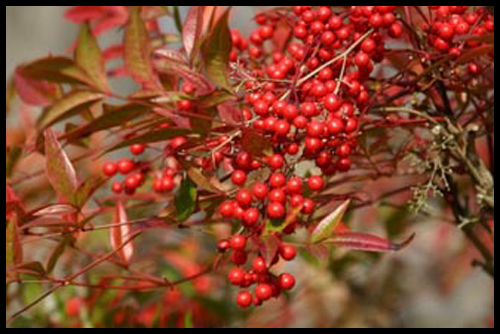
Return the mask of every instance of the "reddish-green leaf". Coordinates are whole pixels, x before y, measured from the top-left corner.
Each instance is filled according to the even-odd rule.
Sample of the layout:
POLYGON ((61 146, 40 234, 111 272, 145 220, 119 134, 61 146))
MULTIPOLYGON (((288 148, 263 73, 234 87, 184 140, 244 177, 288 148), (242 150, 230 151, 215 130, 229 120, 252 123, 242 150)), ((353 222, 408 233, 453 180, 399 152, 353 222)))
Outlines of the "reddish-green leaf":
POLYGON ((66 247, 70 242, 70 238, 65 238, 55 247, 47 263, 46 269, 47 273, 51 273, 55 267, 58 261, 64 252, 66 248, 66 247))
POLYGON ((131 227, 128 222, 128 218, 125 207, 121 201, 118 201, 116 205, 114 221, 116 225, 110 229, 110 241, 113 249, 117 251, 118 256, 124 264, 128 266, 133 255, 134 251, 134 244, 132 240, 130 240, 132 236, 131 231, 131 227))
POLYGON ((339 224, 342 220, 347 209, 350 204, 351 200, 347 200, 339 206, 336 210, 322 220, 316 227, 313 232, 311 236, 311 243, 317 243, 322 241, 330 237, 334 233, 335 229, 339 224))
POLYGON ((143 144, 160 142, 168 140, 178 136, 183 136, 192 132, 189 129, 171 128, 172 129, 149 132, 129 140, 122 141, 106 151, 105 153, 107 153, 126 147, 130 146, 134 144, 145 143, 143 144))
POLYGON ((70 58, 59 56, 51 57, 43 58, 27 64, 23 65, 23 75, 26 77, 39 80, 45 80, 51 82, 73 84, 82 84, 90 86, 94 84, 85 71, 81 68, 70 58))
POLYGON ((60 121, 78 114, 82 111, 87 109, 95 103, 103 99, 105 95, 97 92, 84 90, 76 90, 66 95, 55 103, 55 104, 44 113, 39 122, 40 127, 44 129, 60 121))
POLYGON ((201 49, 206 72, 212 81, 217 85, 229 91, 233 91, 229 81, 229 58, 232 47, 231 35, 228 25, 230 7, 221 17, 210 34, 202 44, 201 49))
POLYGON ((6 227, 6 265, 10 265, 19 264, 23 262, 23 252, 20 238, 19 229, 19 213, 17 212, 12 215, 10 220, 6 221, 7 226, 6 227))
POLYGON ((193 167, 191 167, 188 171, 188 175, 191 180, 200 188, 210 192, 216 193, 220 193, 222 191, 216 187, 203 173, 201 170, 193 167))
POLYGON ((99 176, 92 175, 86 180, 79 185, 75 193, 73 194, 71 202, 78 208, 82 208, 96 191, 104 184, 107 180, 99 176))
POLYGON ((199 97, 197 101, 197 106, 201 109, 208 109, 219 105, 225 102, 230 101, 235 99, 235 96, 231 94, 224 90, 216 90, 210 94, 202 96, 199 97))
POLYGON ((35 79, 23 75, 23 67, 19 67, 15 70, 14 77, 14 81, 16 90, 20 98, 26 103, 31 105, 40 106, 46 106, 52 103, 56 98, 58 91, 57 86, 53 83, 49 83, 48 81, 35 79))
POLYGON ((204 16, 205 6, 191 6, 184 24, 182 32, 182 37, 184 48, 187 54, 190 59, 193 52, 201 35, 203 26, 203 20, 204 16))
POLYGON ((148 89, 154 90, 159 89, 160 86, 152 65, 151 56, 152 51, 147 30, 141 14, 141 6, 132 6, 130 10, 130 18, 125 28, 124 37, 124 58, 126 67, 136 81, 148 89))
POLYGON ((182 182, 179 190, 175 198, 175 206, 177 214, 178 221, 184 221, 191 217, 194 212, 196 203, 197 195, 198 195, 195 183, 188 178, 185 178, 182 182))
POLYGON ((324 241, 325 244, 330 244, 334 246, 353 250, 357 250, 369 252, 374 252, 385 253, 399 251, 411 243, 415 236, 414 234, 401 243, 395 243, 383 238, 371 235, 359 233, 347 233, 332 236, 324 241))
POLYGON ((487 44, 471 49, 463 54, 457 61, 459 63, 466 63, 479 57, 489 54, 493 51, 494 51, 494 45, 492 44, 487 44))
POLYGON ((251 128, 243 129, 242 138, 242 146, 244 150, 250 153, 255 156, 259 157, 268 156, 272 154, 272 142, 268 140, 263 136, 261 132, 251 128))
POLYGON ((92 33, 89 24, 84 24, 81 29, 76 49, 75 50, 75 59, 77 64, 85 71, 95 84, 96 88, 103 92, 109 92, 109 89, 104 62, 101 50, 96 39, 92 33))
POLYGON ((78 186, 76 174, 73 166, 67 155, 63 150, 58 140, 53 131, 49 129, 44 132, 45 140, 46 170, 48 180, 59 196, 67 200, 71 199, 78 186))
POLYGON ((78 212, 78 208, 70 204, 49 204, 51 205, 46 205, 36 209, 29 213, 27 213, 27 216, 39 217, 48 216, 71 214, 78 212))

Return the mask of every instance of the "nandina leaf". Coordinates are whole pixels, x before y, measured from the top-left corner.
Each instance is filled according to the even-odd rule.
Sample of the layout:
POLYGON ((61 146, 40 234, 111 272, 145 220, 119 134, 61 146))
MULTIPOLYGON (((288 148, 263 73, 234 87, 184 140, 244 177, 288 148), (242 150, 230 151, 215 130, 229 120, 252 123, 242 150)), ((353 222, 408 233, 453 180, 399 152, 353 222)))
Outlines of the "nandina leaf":
POLYGON ((43 80, 34 79, 23 75, 23 67, 18 67, 15 71, 14 76, 14 80, 16 91, 22 101, 28 104, 38 106, 46 106, 50 104, 55 100, 57 96, 58 90, 56 85, 43 80))
POLYGON ((229 91, 233 91, 229 81, 229 58, 232 47, 231 35, 229 30, 228 23, 230 7, 220 18, 213 30, 202 44, 201 49, 206 72, 211 80, 217 85, 229 91))
POLYGON ((157 77, 153 69, 151 58, 152 50, 147 30, 141 15, 141 6, 132 6, 130 10, 130 18, 125 28, 124 39, 124 58, 126 67, 134 79, 140 84, 147 89, 156 90, 160 88, 160 85, 157 77))
POLYGON ((220 193, 222 191, 216 187, 203 173, 202 170, 192 167, 188 170, 188 175, 191 180, 200 188, 210 192, 216 193, 220 193))
POLYGON ((37 217, 48 216, 59 215, 70 214, 78 212, 78 208, 70 204, 49 204, 36 209, 29 213, 27 213, 27 216, 32 216, 37 217))
POLYGON ((105 9, 104 6, 74 6, 65 12, 65 18, 75 23, 83 23, 89 21, 96 20, 102 16, 105 9))
POLYGON ((74 129, 61 138, 71 141, 85 137, 97 132, 109 129, 127 124, 129 121, 146 114, 151 111, 151 107, 145 106, 138 104, 127 104, 116 109, 106 112, 101 116, 96 118, 89 123, 81 127, 74 129))
POLYGON ((368 234, 356 233, 346 233, 344 234, 334 235, 325 240, 324 243, 333 245, 333 246, 355 250, 384 253, 399 251, 411 243, 415 236, 414 234, 401 243, 394 243, 386 239, 368 234))
POLYGON ((235 99, 235 96, 231 94, 224 90, 216 90, 208 95, 200 96, 197 101, 197 106, 201 109, 209 109, 219 105, 225 102, 230 101, 235 99))
POLYGON ((117 255, 126 266, 128 266, 133 255, 134 251, 134 245, 132 240, 129 240, 132 238, 131 229, 125 207, 121 201, 116 202, 115 216, 114 219, 115 226, 110 229, 110 241, 113 249, 117 251, 117 255), (124 246, 125 241, 128 243, 124 246))
POLYGON ((50 183, 58 195, 66 200, 70 200, 77 188, 78 184, 77 177, 73 166, 67 155, 63 150, 56 136, 53 131, 49 129, 44 132, 45 142, 46 168, 47 177, 50 183))
POLYGON ((107 180, 100 176, 91 175, 90 177, 81 183, 75 193, 73 194, 71 202, 78 208, 82 208, 88 201, 91 197, 107 180))
POLYGON ((263 136, 261 132, 252 128, 248 128, 243 130, 242 137, 242 146, 244 150, 253 155, 259 157, 268 156, 272 154, 272 142, 268 140, 263 136))
POLYGON ((126 6, 75 6, 66 12, 65 18, 77 24, 83 23, 91 21, 96 23, 93 29, 93 34, 98 35, 115 27, 123 26, 126 22, 128 17, 128 12, 126 6))
POLYGON ((312 233, 311 238, 311 243, 317 243, 322 241, 330 237, 334 232, 336 228, 342 220, 347 209, 350 204, 351 200, 347 200, 339 206, 335 211, 323 219, 316 227, 312 233))
POLYGON ((20 237, 19 224, 20 220, 19 216, 19 212, 15 212, 11 217, 11 219, 6 221, 7 226, 6 227, 6 265, 10 265, 19 264, 23 262, 23 253, 21 241, 20 237))
POLYGON ((82 111, 85 110, 95 103, 103 99, 105 95, 97 92, 84 90, 76 90, 66 95, 59 100, 50 108, 44 113, 39 121, 39 126, 44 129, 60 121, 78 114, 82 111))
POLYGON ((174 22, 178 31, 178 32, 182 34, 183 28, 182 22, 180 14, 179 6, 173 6, 173 10, 174 22))
POLYGON ((153 54, 154 67, 159 70, 169 70, 176 71, 177 67, 182 66, 188 68, 189 66, 188 62, 184 54, 179 51, 166 48, 162 47, 155 50, 153 54))
POLYGON ((457 61, 457 63, 461 64, 462 63, 466 63, 475 59, 481 56, 487 55, 493 51, 494 51, 494 45, 492 44, 486 44, 481 46, 471 49, 463 54, 457 61))
POLYGON ((175 204, 177 215, 179 221, 184 221, 191 217, 194 212, 196 203, 197 196, 197 192, 196 185, 190 178, 185 178, 182 182, 179 190, 175 198, 175 204))
POLYGON ((252 239, 258 247, 260 254, 265 262, 267 267, 270 267, 274 260, 279 250, 280 245, 281 241, 274 235, 266 235, 268 236, 256 237, 252 239))
POLYGON ((40 59, 23 66, 22 72, 25 77, 38 80, 44 80, 57 83, 80 84, 90 86, 94 85, 92 81, 84 70, 79 67, 72 59, 60 56, 50 57, 40 59))
POLYGON ((109 149, 103 153, 108 153, 122 148, 130 146, 134 144, 144 143, 144 144, 160 142, 168 140, 178 136, 183 136, 192 132, 187 129, 175 128, 171 128, 167 130, 162 130, 150 132, 144 134, 129 140, 122 141, 118 144, 109 149))
POLYGON ((75 58, 76 62, 87 74, 94 83, 96 88, 103 92, 109 92, 109 90, 103 56, 101 50, 95 37, 92 33, 89 24, 84 24, 81 29, 76 49, 75 50, 75 58))
POLYGON ((47 263, 46 268, 47 273, 51 273, 55 267, 60 257, 61 257, 65 250, 67 245, 70 244, 70 238, 66 237, 55 247, 47 263))
POLYGON ((38 277, 46 277, 47 274, 43 267, 43 265, 39 262, 27 262, 29 263, 25 263, 18 266, 14 269, 18 274, 23 274, 38 277))
POLYGON ((201 35, 203 26, 203 21, 205 6, 191 6, 186 18, 182 31, 182 39, 185 51, 190 59, 192 59, 192 55, 195 48, 201 35))
POLYGON ((23 153, 23 151, 22 147, 15 145, 16 146, 6 147, 6 178, 9 178, 12 174, 23 153))

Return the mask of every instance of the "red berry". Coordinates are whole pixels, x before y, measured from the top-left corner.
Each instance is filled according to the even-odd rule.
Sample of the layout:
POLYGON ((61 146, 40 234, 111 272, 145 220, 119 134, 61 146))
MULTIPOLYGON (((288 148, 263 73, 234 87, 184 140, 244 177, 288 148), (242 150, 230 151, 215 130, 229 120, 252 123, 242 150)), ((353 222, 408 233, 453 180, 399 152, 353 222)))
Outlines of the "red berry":
POLYGON ((130 147, 130 152, 134 155, 142 155, 140 154, 144 153, 146 146, 143 144, 135 144, 131 146, 130 147))
POLYGON ((219 210, 222 216, 226 218, 232 218, 234 215, 234 202, 230 201, 225 201, 227 202, 224 202, 220 205, 219 210))
POLYGON ((328 130, 331 135, 336 135, 344 131, 344 125, 342 120, 338 118, 332 118, 331 120, 327 122, 327 126, 328 130))
POLYGON ((253 301, 253 298, 250 292, 246 291, 240 291, 237 295, 236 301, 239 307, 243 308, 244 309, 248 308, 252 305, 253 301))
POLYGON ((116 163, 109 162, 105 164, 104 163, 102 170, 104 174, 105 175, 109 177, 115 176, 118 171, 118 167, 116 163))
POLYGON ((293 177, 295 178, 291 178, 287 183, 287 191, 292 194, 302 194, 303 190, 303 181, 302 179, 298 177, 293 177))
POLYGON ((252 269, 257 273, 262 274, 267 272, 267 268, 265 260, 261 257, 256 257, 253 262, 252 265, 252 269))
POLYGON ((244 281, 245 273, 246 275, 245 271, 239 268, 234 268, 230 270, 227 277, 229 282, 234 285, 237 286, 241 286, 244 281))
POLYGON ((237 170, 233 172, 231 180, 236 185, 240 185, 238 186, 244 185, 247 179, 247 173, 241 170, 237 170))
POLYGON ((244 265, 247 262, 248 256, 247 252, 246 252, 242 250, 234 250, 231 254, 231 260, 235 265, 240 266, 244 265))
POLYGON ((266 199, 269 191, 269 190, 267 186, 263 183, 262 182, 258 182, 252 187, 253 194, 255 197, 261 200, 266 199))
POLYGON ((225 239, 218 241, 217 246, 217 248, 220 253, 224 253, 225 252, 230 248, 230 244, 229 240, 225 239))
POLYGON ((303 203, 302 210, 301 212, 304 214, 311 214, 314 212, 315 204, 313 200, 309 199, 304 199, 303 203))
POLYGON ((311 176, 308 181, 308 185, 311 190, 316 191, 320 191, 324 188, 325 184, 325 183, 324 179, 320 176, 318 176, 314 175, 316 176, 311 176))
POLYGON ((241 235, 234 235, 230 240, 230 245, 233 250, 242 250, 246 247, 247 239, 245 236, 241 235))
POLYGON ((283 245, 280 249, 280 254, 283 259, 287 261, 291 261, 296 258, 297 253, 295 247, 291 245, 283 245))
POLYGON ((285 174, 281 173, 276 173, 272 174, 269 181, 272 188, 279 188, 283 187, 286 183, 286 178, 285 174))
POLYGON ((273 293, 272 287, 270 285, 266 284, 260 284, 256 286, 255 290, 255 294, 258 299, 262 301, 264 301, 268 300, 272 297, 273 293))
POLYGON ((260 214, 258 209, 254 208, 249 208, 251 209, 246 210, 243 217, 243 222, 246 227, 250 227, 255 226, 258 222, 260 218, 260 214))
POLYGON ((283 218, 285 214, 285 210, 284 206, 280 203, 272 203, 267 206, 267 212, 268 216, 272 219, 278 219, 283 218))
POLYGON ((292 290, 295 285, 295 279, 293 275, 286 273, 284 273, 280 275, 278 279, 278 284, 281 289, 286 290, 292 290))
POLYGON ((173 177, 169 176, 165 176, 162 180, 161 183, 161 187, 162 191, 167 192, 168 192, 172 191, 175 187, 175 183, 173 177))
POLYGON ((236 199, 239 205, 244 208, 250 206, 252 202, 252 196, 253 198, 252 192, 251 192, 247 190, 240 190, 237 194, 236 199))
POLYGON ((112 191, 116 194, 121 194, 123 190, 123 184, 120 182, 114 182, 112 185, 112 191))
POLYGON ((284 158, 282 155, 278 154, 274 154, 274 155, 270 157, 268 162, 270 167, 275 170, 280 169, 282 168, 285 162, 284 158))
POLYGON ((269 199, 271 202, 275 202, 284 204, 286 201, 286 196, 285 192, 281 189, 273 189, 269 194, 269 199))
POLYGON ((337 95, 332 94, 327 96, 326 97, 324 101, 324 105, 326 109, 332 112, 335 112, 339 110, 342 105, 342 99, 337 95))

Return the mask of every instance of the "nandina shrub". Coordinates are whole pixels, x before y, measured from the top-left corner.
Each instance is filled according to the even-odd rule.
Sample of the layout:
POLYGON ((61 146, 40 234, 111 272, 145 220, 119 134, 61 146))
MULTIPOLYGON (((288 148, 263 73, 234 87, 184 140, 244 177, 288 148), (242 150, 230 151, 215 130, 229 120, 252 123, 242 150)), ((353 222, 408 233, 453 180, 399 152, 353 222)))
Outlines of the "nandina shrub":
POLYGON ((8 127, 6 146, 6 244, 7 322, 22 325, 28 314, 50 296, 58 295, 62 316, 39 320, 46 326, 152 327, 228 325, 232 308, 255 309, 269 303, 288 303, 302 283, 285 263, 302 258, 327 263, 333 248, 389 254, 409 245, 415 234, 404 218, 439 215, 462 230, 474 252, 474 265, 494 277, 493 233, 494 229, 494 8, 482 6, 285 6, 260 12, 255 16, 256 28, 248 36, 229 27, 231 9, 218 6, 192 6, 183 21, 176 6, 76 6, 66 13, 67 18, 82 27, 69 55, 45 57, 17 67, 7 93, 7 118, 17 109, 24 127, 14 135, 8 127), (386 236, 354 231, 348 226, 357 210, 383 204, 394 210, 386 236), (123 42, 102 48, 99 37, 110 30, 122 33, 123 42), (126 94, 110 84, 127 78, 135 82, 135 91, 126 94), (40 283, 43 290, 26 294, 27 285, 40 283), (178 31, 165 31, 163 22, 174 21, 178 31), (34 123, 28 106, 43 110, 34 123))

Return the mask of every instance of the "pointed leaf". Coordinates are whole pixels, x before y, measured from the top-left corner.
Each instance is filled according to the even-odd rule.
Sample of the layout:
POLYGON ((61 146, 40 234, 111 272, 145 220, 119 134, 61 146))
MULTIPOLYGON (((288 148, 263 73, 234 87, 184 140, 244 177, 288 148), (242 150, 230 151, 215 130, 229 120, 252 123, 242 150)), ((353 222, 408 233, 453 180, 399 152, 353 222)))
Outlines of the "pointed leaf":
POLYGON ((190 58, 197 43, 201 35, 203 26, 203 19, 205 8, 205 6, 191 6, 186 18, 182 31, 182 37, 184 48, 189 58, 190 58))
POLYGON ((129 241, 125 246, 124 243, 132 237, 131 229, 125 207, 121 201, 117 201, 115 212, 114 222, 117 226, 112 227, 110 230, 110 241, 112 246, 114 250, 118 250, 117 253, 118 256, 124 264, 128 266, 133 255, 134 251, 134 246, 133 241, 129 241))
POLYGON ((401 243, 394 243, 386 239, 371 235, 359 233, 346 233, 333 236, 324 241, 325 244, 330 244, 334 246, 349 249, 370 252, 374 252, 385 253, 398 251, 409 245, 416 235, 414 234, 401 243))
POLYGON ((331 236, 334 232, 336 228, 342 220, 346 211, 350 204, 351 200, 347 200, 336 209, 336 210, 321 221, 316 227, 313 232, 311 236, 311 243, 317 243, 322 241, 326 239, 331 236))
POLYGON ((73 194, 71 202, 78 208, 82 208, 96 191, 105 183, 108 181, 102 177, 98 176, 91 176, 79 185, 75 193, 73 194))
POLYGON ((203 173, 201 170, 193 167, 191 167, 188 171, 188 175, 191 180, 200 188, 210 192, 217 193, 221 193, 221 190, 216 187, 203 173))
POLYGON ((24 274, 37 277, 46 277, 46 272, 43 267, 43 265, 39 262, 31 262, 23 264, 22 264, 15 268, 15 271, 20 274, 24 274))
POLYGON ((55 267, 58 261, 64 252, 66 248, 66 246, 70 243, 70 239, 69 238, 65 238, 56 246, 51 255, 47 263, 46 269, 47 273, 51 273, 55 267))
POLYGON ((19 224, 19 213, 17 212, 12 215, 11 219, 6 222, 6 265, 22 264, 23 260, 23 253, 21 241, 20 237, 19 224))
POLYGON ((252 128, 248 128, 243 130, 242 137, 242 146, 244 150, 253 155, 259 157, 267 156, 271 155, 273 151, 272 148, 272 142, 267 139, 261 132, 252 128))
POLYGON ((103 99, 106 95, 92 91, 78 90, 70 93, 65 96, 58 101, 49 109, 44 113, 39 122, 40 122, 39 126, 44 129, 60 121, 78 114, 82 111, 87 109, 95 103, 103 99))
POLYGON ((17 93, 24 103, 37 106, 45 106, 49 105, 55 101, 58 90, 54 83, 50 83, 46 81, 30 78, 23 75, 23 67, 18 67, 15 71, 14 76, 14 80, 15 86, 17 93))
POLYGON ((89 77, 95 84, 96 88, 103 92, 109 92, 109 87, 107 81, 106 72, 102 53, 96 39, 92 33, 89 24, 84 24, 81 29, 76 49, 75 50, 75 59, 77 64, 86 72, 89 77))
POLYGON ((206 72, 212 81, 217 85, 229 91, 232 91, 229 81, 229 58, 232 47, 231 35, 228 24, 230 7, 220 18, 211 33, 203 43, 201 49, 206 72))
POLYGON ((177 215, 179 221, 184 221, 188 219, 194 213, 197 196, 197 192, 196 185, 189 178, 185 178, 181 184, 178 192, 175 198, 175 204, 177 215))
POLYGON ((47 177, 50 183, 60 197, 69 200, 77 188, 78 184, 76 174, 73 166, 67 155, 63 150, 53 131, 49 129, 44 132, 45 140, 46 168, 47 177))
POLYGON ((51 205, 46 205, 33 211, 32 212, 27 214, 28 218, 30 216, 36 217, 51 216, 57 215, 72 214, 78 212, 78 208, 70 204, 49 204, 51 205))
POLYGON ((77 84, 83 84, 91 87, 93 84, 92 80, 88 77, 87 73, 81 68, 70 58, 59 56, 54 57, 49 57, 40 59, 30 63, 23 65, 22 70, 23 76, 28 78, 58 83, 77 84))
POLYGON ((159 89, 160 86, 155 73, 154 74, 151 58, 152 49, 151 48, 147 30, 141 15, 141 6, 132 6, 130 10, 130 18, 125 28, 124 39, 124 58, 126 67, 136 81, 148 89, 155 90, 159 89))

